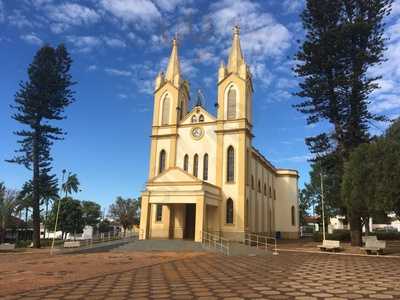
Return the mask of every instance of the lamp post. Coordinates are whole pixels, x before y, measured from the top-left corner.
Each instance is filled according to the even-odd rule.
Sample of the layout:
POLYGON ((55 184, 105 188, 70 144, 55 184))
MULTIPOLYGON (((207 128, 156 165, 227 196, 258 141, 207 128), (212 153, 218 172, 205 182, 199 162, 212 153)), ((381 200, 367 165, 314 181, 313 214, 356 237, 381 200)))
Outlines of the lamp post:
POLYGON ((320 160, 320 175, 321 193, 321 204, 322 218, 323 236, 323 240, 324 242, 326 238, 325 233, 325 220, 324 203, 324 191, 323 176, 322 167, 322 163, 320 160))
MULTIPOLYGON (((55 223, 53 235, 52 244, 50 250, 50 255, 52 255, 55 241, 55 238, 57 226, 59 214, 60 208, 61 197, 59 197, 58 202, 56 218, 55 223)), ((64 168, 62 171, 62 185, 61 185, 62 187, 64 183, 64 179, 66 171, 64 168)))

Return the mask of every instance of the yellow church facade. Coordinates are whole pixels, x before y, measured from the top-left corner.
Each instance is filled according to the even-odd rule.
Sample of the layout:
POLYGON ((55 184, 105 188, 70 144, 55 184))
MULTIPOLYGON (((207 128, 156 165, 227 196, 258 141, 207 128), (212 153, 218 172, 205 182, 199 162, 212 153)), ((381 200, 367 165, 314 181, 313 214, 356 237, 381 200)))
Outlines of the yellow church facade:
POLYGON ((298 200, 298 171, 276 168, 257 150, 252 146, 252 97, 253 93, 252 76, 243 56, 240 44, 239 27, 234 27, 232 43, 227 64, 221 63, 218 72, 217 115, 213 116, 198 102, 190 111, 189 106, 189 84, 181 75, 177 41, 173 40, 172 51, 165 74, 159 72, 155 83, 153 119, 151 141, 149 175, 146 187, 141 196, 140 239, 190 239, 201 241, 203 231, 219 234, 228 239, 239 240, 243 238, 245 232, 259 233, 274 236, 276 232, 280 232, 283 238, 297 238, 299 233, 298 200))

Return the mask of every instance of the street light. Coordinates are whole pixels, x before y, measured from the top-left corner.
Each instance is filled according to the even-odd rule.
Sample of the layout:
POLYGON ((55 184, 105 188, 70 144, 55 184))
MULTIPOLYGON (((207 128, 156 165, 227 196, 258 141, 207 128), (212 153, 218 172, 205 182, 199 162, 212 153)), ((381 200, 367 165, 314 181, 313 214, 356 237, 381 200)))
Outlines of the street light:
POLYGON ((324 203, 324 192, 323 177, 322 166, 322 162, 320 159, 320 175, 321 193, 321 206, 322 216, 323 234, 323 241, 325 241, 325 220, 324 203))
MULTIPOLYGON (((52 255, 55 241, 55 238, 57 226, 59 214, 60 208, 61 197, 59 197, 58 202, 57 212, 56 217, 54 229, 52 243, 50 250, 50 255, 52 255)), ((62 171, 62 182, 61 187, 62 187, 64 183, 64 179, 66 171, 64 168, 62 171)))

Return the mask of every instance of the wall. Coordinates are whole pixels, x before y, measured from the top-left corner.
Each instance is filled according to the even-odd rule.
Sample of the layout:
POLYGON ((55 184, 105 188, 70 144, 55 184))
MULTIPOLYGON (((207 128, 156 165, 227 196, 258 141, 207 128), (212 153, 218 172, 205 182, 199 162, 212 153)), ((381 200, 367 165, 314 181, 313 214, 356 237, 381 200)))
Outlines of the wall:
POLYGON ((297 176, 284 175, 276 177, 276 189, 277 199, 273 201, 275 201, 275 213, 276 231, 280 231, 283 238, 291 239, 298 238, 299 232, 299 218, 298 195, 298 180, 297 176), (293 205, 295 208, 295 223, 293 226, 292 223, 291 208, 293 205))

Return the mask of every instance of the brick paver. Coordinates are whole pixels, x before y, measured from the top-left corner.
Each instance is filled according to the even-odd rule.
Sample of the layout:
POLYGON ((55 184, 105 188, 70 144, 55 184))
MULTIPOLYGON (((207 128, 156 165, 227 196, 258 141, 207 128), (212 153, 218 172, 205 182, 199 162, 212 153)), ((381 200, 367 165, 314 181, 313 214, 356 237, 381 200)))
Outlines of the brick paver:
POLYGON ((332 300, 347 299, 400 299, 400 259, 327 255, 323 254, 291 253, 280 253, 280 256, 244 257, 230 257, 215 255, 210 255, 172 261, 128 271, 100 276, 93 278, 9 296, 4 299, 116 299, 299 299, 328 299, 332 300))

